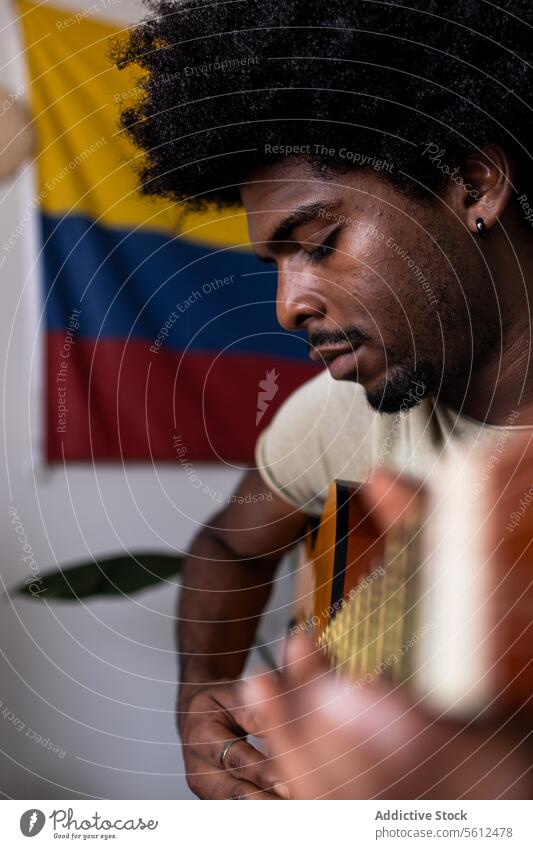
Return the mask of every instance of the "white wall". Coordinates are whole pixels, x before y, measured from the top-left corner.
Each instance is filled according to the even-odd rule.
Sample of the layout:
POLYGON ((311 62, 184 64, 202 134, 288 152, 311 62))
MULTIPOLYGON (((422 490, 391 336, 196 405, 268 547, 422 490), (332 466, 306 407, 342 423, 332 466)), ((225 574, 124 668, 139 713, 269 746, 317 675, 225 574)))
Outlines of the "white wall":
MULTIPOLYGON (((0 268, 0 359, 3 407, 2 448, 0 455, 0 538, 2 551, 0 592, 0 791, 11 798, 183 798, 189 795, 184 782, 173 713, 177 671, 173 631, 176 587, 158 587, 127 599, 79 604, 21 601, 8 591, 26 577, 19 538, 10 524, 9 505, 16 507, 38 566, 44 572, 57 565, 120 550, 173 550, 185 547, 197 527, 214 509, 213 503, 189 484, 183 469, 172 465, 71 465, 46 468, 35 453, 40 437, 32 432, 41 400, 36 394, 37 376, 41 367, 41 339, 35 334, 40 309, 38 269, 33 264, 37 243, 35 222, 31 222, 0 268), (67 751, 63 758, 38 744, 36 734, 67 751)), ((0 246, 6 241, 35 194, 33 169, 29 166, 11 182, 0 186, 0 246)), ((5 0, 0 5, 1 80, 15 90, 23 72, 23 57, 16 57, 18 45, 9 7, 5 0)), ((213 490, 229 494, 240 474, 216 465, 199 465, 197 472, 213 490)), ((137 0, 100 0, 105 15, 129 22, 140 16, 137 0)), ((272 606, 280 608, 287 596, 287 580, 281 580, 272 606)), ((267 632, 277 634, 287 616, 282 606, 267 632)), ((94 5, 78 0, 56 2, 70 10, 94 5)))

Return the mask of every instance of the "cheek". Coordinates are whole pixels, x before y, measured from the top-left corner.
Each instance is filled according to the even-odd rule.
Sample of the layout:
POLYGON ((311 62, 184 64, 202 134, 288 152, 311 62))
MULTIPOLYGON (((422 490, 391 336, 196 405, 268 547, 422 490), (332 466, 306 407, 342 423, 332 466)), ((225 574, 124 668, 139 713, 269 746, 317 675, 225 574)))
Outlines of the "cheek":
POLYGON ((371 222, 362 220, 346 230, 337 245, 337 249, 325 277, 334 284, 328 287, 328 300, 340 310, 347 310, 351 314, 355 311, 360 314, 362 310, 370 310, 380 301, 391 295, 387 284, 386 253, 384 246, 385 235, 371 222))
POLYGON ((438 264, 440 253, 429 237, 422 234, 418 228, 413 232, 392 229, 380 245, 379 255, 376 251, 375 277, 379 282, 380 293, 386 292, 391 311, 410 323, 420 321, 424 323, 420 331, 438 326, 439 286, 443 276, 443 260, 438 264))
POLYGON ((356 292, 358 296, 373 300, 393 297, 400 287, 402 280, 402 264, 399 254, 402 250, 399 236, 388 220, 375 214, 367 219, 361 219, 339 243, 339 254, 337 261, 339 273, 350 280, 349 288, 356 292))
POLYGON ((338 250, 325 278, 332 283, 327 288, 328 301, 338 316, 342 317, 363 320, 368 327, 371 322, 383 334, 416 336, 420 333, 433 332, 438 328, 438 298, 436 289, 442 272, 435 271, 437 249, 428 237, 414 224, 406 230, 400 226, 402 218, 397 221, 391 217, 373 215, 370 219, 360 221, 343 236, 338 245, 338 250))

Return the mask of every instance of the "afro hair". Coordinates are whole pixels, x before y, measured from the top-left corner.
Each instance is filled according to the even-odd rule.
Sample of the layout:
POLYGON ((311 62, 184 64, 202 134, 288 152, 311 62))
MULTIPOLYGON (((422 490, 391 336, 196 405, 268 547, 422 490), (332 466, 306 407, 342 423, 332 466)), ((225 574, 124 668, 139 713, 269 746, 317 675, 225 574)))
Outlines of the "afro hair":
POLYGON ((468 152, 497 142, 511 152, 517 166, 516 187, 523 186, 530 173, 533 5, 530 0, 404 0, 266 0, 145 0, 150 15, 116 45, 114 56, 120 68, 131 67, 138 75, 138 96, 122 110, 122 127, 142 153, 140 171, 141 191, 197 207, 212 203, 222 207, 240 203, 239 186, 255 171, 296 149, 323 171, 344 170, 366 163, 383 163, 383 174, 407 191, 438 191, 448 170, 458 166, 468 152), (427 152, 440 150, 439 166, 427 152))

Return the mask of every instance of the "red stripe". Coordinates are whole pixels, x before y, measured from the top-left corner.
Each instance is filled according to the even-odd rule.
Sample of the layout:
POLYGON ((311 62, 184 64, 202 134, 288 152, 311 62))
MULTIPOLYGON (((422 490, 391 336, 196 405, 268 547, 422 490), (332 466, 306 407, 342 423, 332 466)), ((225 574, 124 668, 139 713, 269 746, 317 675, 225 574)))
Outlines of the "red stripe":
POLYGON ((47 455, 50 462, 69 460, 182 460, 251 461, 257 435, 266 426, 281 403, 298 386, 317 372, 314 367, 291 360, 257 356, 220 355, 216 352, 183 354, 162 349, 154 355, 144 341, 106 340, 97 342, 75 339, 65 360, 64 332, 47 333, 48 394, 47 437, 47 455), (256 419, 259 383, 273 367, 277 371, 278 391, 258 425, 256 419), (176 438, 181 437, 181 454, 177 453, 176 438))

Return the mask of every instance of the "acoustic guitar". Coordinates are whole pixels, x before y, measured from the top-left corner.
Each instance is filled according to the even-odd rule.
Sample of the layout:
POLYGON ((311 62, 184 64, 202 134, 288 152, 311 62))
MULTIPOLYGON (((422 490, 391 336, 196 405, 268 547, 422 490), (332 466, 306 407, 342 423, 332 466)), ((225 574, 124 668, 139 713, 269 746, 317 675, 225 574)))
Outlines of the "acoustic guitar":
POLYGON ((309 530, 298 581, 292 630, 309 630, 331 666, 357 687, 384 677, 392 684, 410 687, 414 698, 435 714, 464 719, 495 711, 508 714, 525 707, 528 716, 533 715, 533 450, 521 439, 485 480, 483 460, 460 455, 439 462, 431 476, 423 483, 382 472, 363 485, 338 480, 331 484, 321 521, 309 530))

